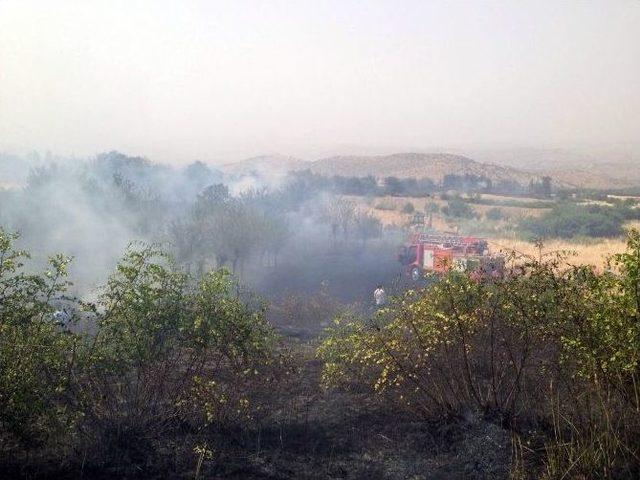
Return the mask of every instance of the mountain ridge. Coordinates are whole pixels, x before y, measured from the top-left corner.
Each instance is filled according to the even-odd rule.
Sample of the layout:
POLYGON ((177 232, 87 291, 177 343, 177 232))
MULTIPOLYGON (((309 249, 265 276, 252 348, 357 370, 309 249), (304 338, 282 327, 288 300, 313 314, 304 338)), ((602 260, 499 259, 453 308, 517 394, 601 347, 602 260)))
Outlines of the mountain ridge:
POLYGON ((544 176, 550 176, 556 187, 573 188, 623 188, 637 186, 635 179, 627 179, 606 174, 602 170, 576 166, 567 168, 546 166, 540 169, 533 163, 529 169, 502 164, 497 161, 480 161, 463 154, 442 152, 436 153, 403 152, 383 155, 340 155, 311 160, 306 160, 284 155, 264 155, 221 166, 225 172, 236 175, 251 174, 281 175, 291 171, 309 170, 315 173, 330 176, 334 175, 364 177, 370 175, 379 178, 393 176, 400 178, 428 178, 439 182, 448 174, 463 175, 467 174, 487 177, 493 181, 515 181, 524 185, 537 181, 544 176))
POLYGON ((444 176, 450 174, 464 175, 469 174, 488 177, 494 180, 514 180, 527 181, 541 177, 536 173, 525 172, 514 168, 479 162, 464 155, 445 153, 424 153, 406 152, 387 155, 363 156, 342 156, 330 157, 314 161, 311 165, 311 170, 317 173, 327 174, 331 173, 347 176, 364 176, 371 175, 379 177, 394 176, 401 178, 430 178, 434 180, 441 181, 444 176))

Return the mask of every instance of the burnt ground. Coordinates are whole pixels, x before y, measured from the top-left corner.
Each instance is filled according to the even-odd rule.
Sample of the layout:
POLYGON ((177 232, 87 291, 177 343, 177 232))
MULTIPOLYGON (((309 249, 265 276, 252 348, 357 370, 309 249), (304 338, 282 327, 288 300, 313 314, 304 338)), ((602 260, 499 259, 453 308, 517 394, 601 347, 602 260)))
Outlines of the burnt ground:
POLYGON ((351 392, 326 391, 318 387, 322 364, 313 358, 312 348, 307 345, 303 350, 302 370, 297 383, 291 387, 288 403, 273 415, 264 427, 243 434, 243 449, 222 451, 203 464, 202 478, 289 480, 294 479, 454 479, 465 478, 476 479, 507 478, 511 456, 509 433, 496 425, 479 420, 426 422, 376 401, 368 395, 351 392))
POLYGON ((119 445, 110 463, 91 466, 91 458, 78 459, 71 464, 62 465, 54 459, 18 458, 0 460, 0 478, 40 479, 44 478, 85 479, 139 478, 144 479, 214 479, 249 480, 340 479, 344 480, 375 479, 399 480, 492 479, 508 479, 512 455, 510 434, 498 425, 478 419, 457 420, 443 419, 426 422, 362 392, 327 391, 318 386, 323 363, 314 358, 315 342, 300 342, 293 349, 300 369, 285 391, 274 389, 268 414, 250 429, 216 434, 207 447, 211 456, 204 456, 198 470, 198 455, 193 448, 194 443, 185 437, 165 438, 155 447, 133 439, 125 445, 119 445))

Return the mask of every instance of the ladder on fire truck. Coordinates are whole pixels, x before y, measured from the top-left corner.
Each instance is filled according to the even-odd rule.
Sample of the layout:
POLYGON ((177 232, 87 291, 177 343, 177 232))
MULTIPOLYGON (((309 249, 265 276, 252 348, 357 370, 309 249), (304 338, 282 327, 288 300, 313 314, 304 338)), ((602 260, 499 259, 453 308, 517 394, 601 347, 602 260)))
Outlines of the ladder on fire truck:
POLYGON ((485 239, 477 237, 467 237, 456 235, 447 235, 423 233, 419 233, 414 240, 418 243, 425 243, 437 245, 442 245, 450 247, 467 247, 482 241, 485 239))

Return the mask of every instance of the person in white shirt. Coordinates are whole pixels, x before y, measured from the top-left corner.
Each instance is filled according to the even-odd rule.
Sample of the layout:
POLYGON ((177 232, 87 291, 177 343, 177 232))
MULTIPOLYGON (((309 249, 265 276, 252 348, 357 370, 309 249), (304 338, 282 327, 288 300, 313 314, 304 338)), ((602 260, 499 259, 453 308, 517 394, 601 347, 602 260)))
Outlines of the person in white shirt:
POLYGON ((373 294, 376 307, 383 307, 386 303, 386 293, 382 285, 378 285, 373 294))

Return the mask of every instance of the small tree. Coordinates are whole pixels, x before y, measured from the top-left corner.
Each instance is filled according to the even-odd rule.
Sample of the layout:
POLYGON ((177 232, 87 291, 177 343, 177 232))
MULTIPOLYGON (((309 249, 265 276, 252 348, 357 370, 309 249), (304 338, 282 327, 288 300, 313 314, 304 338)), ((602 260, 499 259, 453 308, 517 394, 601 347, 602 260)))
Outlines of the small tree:
POLYGON ((428 227, 432 229, 433 223, 433 216, 440 211, 440 208, 436 202, 430 201, 425 204, 425 212, 428 216, 428 227))
POLYGON ((356 211, 354 202, 341 198, 335 198, 327 204, 323 215, 324 219, 328 222, 331 227, 331 232, 334 243, 337 241, 337 234, 341 231, 345 240, 348 236, 350 228, 354 222, 356 215, 356 211))
POLYGON ((402 195, 405 191, 405 187, 402 180, 393 176, 391 176, 384 179, 385 188, 385 192, 389 195, 394 196, 402 195))
POLYGON ((472 207, 466 202, 461 198, 456 196, 450 199, 447 204, 442 210, 445 215, 455 218, 475 218, 475 213, 472 207))
POLYGON ((406 202, 402 209, 402 212, 406 214, 410 214, 414 213, 415 209, 414 204, 410 202, 406 202))

